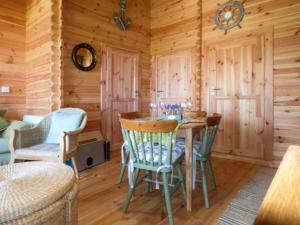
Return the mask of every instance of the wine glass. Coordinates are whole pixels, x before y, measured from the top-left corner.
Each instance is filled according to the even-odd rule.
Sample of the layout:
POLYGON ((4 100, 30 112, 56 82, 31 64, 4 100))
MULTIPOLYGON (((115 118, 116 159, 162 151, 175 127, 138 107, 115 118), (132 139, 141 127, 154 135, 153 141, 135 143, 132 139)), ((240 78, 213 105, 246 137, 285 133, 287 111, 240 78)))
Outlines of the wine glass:
POLYGON ((154 103, 150 103, 150 105, 149 106, 152 119, 154 118, 157 107, 158 106, 154 103))
POLYGON ((160 104, 159 104, 162 114, 165 114, 165 103, 164 102, 160 102, 160 104))
POLYGON ((185 102, 182 102, 181 104, 181 108, 184 109, 187 107, 185 102))
POLYGON ((189 100, 186 104, 186 108, 189 110, 191 110, 193 107, 192 101, 191 103, 189 100))

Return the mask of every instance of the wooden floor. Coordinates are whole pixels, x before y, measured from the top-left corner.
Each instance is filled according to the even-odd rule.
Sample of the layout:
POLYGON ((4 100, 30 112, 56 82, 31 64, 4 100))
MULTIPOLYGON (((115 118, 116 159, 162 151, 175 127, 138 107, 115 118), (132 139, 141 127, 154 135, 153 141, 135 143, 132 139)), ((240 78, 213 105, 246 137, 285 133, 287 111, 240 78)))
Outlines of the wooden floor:
MULTIPOLYGON (((128 186, 127 180, 120 185, 116 184, 120 169, 120 159, 116 155, 112 160, 94 168, 84 171, 80 175, 80 186, 78 208, 79 206, 79 225, 167 225, 166 211, 160 189, 156 190, 152 193, 146 193, 146 185, 142 184, 137 190, 133 199, 130 205, 128 214, 123 214, 122 209, 123 203, 127 192, 128 186)), ((210 200, 212 205, 210 209, 205 209, 203 205, 203 200, 200 186, 193 192, 193 210, 190 214, 186 210, 182 196, 179 189, 173 196, 173 210, 176 225, 204 225, 214 224, 221 215, 230 201, 238 191, 255 173, 259 166, 243 162, 213 158, 213 166, 215 171, 217 183, 217 191, 213 191, 209 187, 210 200)))

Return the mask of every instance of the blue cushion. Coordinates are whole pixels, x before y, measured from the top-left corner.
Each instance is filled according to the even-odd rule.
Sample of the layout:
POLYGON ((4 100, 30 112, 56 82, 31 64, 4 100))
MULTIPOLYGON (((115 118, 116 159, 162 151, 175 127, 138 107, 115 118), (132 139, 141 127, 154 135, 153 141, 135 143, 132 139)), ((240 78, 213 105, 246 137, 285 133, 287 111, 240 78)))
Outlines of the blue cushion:
POLYGON ((1 117, 0 118, 0 131, 1 131, 5 130, 8 126, 9 124, 6 120, 5 118, 1 117))
POLYGON ((31 125, 35 125, 34 126, 38 124, 44 117, 42 116, 28 115, 24 115, 23 118, 23 122, 25 122, 31 125))
POLYGON ((18 130, 22 130, 29 129, 31 126, 28 124, 22 121, 13 120, 6 129, 3 133, 2 136, 4 138, 10 138, 11 132, 11 131, 15 129, 18 130))
POLYGON ((5 138, 0 138, 0 154, 6 153, 10 152, 9 147, 9 139, 5 138))
MULTIPOLYGON (((151 162, 151 144, 153 148, 153 162, 155 163, 159 163, 159 157, 160 147, 158 144, 158 143, 153 145, 149 142, 144 142, 145 152, 146 160, 147 162, 151 162)), ((173 163, 180 157, 184 154, 185 149, 177 142, 175 146, 173 147, 172 152, 172 163, 173 163)), ((163 145, 162 146, 162 162, 160 163, 164 164, 166 163, 168 151, 169 151, 167 146, 163 145)), ((139 153, 139 157, 142 161, 144 159, 143 154, 142 148, 142 144, 139 144, 138 147, 139 153)))
POLYGON ((71 111, 73 110, 58 110, 60 111, 53 112, 51 120, 51 125, 49 133, 44 143, 49 144, 59 144, 60 142, 60 136, 63 131, 67 132, 76 130, 80 127, 84 114, 82 110, 82 112, 77 110, 71 111))
MULTIPOLYGON (((201 155, 201 151, 202 143, 201 142, 197 140, 193 140, 193 153, 198 156, 203 156, 201 155)), ((181 148, 185 148, 185 139, 183 138, 179 138, 181 137, 177 138, 177 145, 181 147, 181 148)))
POLYGON ((10 153, 4 153, 0 154, 0 166, 8 164, 10 161, 10 153))

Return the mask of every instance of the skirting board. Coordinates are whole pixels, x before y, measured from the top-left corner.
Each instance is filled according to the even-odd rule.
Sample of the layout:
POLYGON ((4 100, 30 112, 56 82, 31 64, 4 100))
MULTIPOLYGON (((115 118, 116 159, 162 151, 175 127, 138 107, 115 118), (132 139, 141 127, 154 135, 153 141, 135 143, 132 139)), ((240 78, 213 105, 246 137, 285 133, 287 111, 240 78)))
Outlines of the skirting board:
POLYGON ((214 157, 227 159, 241 161, 256 164, 262 166, 264 166, 272 168, 278 168, 278 165, 276 165, 272 162, 258 159, 248 158, 239 156, 231 155, 226 154, 218 153, 213 152, 212 155, 214 157))

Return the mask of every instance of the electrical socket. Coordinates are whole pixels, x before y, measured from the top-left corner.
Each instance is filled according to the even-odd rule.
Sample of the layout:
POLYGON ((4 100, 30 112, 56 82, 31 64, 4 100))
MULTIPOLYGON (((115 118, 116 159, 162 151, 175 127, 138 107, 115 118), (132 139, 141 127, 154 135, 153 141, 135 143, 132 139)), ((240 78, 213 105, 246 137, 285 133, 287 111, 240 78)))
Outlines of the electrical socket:
POLYGON ((8 86, 4 86, 0 87, 0 92, 3 93, 9 93, 10 91, 10 87, 8 86))

